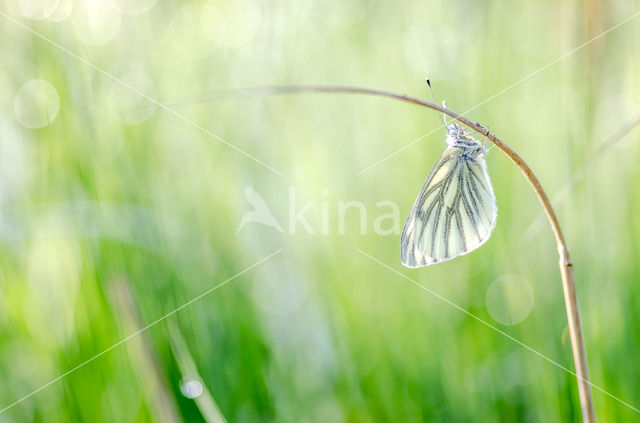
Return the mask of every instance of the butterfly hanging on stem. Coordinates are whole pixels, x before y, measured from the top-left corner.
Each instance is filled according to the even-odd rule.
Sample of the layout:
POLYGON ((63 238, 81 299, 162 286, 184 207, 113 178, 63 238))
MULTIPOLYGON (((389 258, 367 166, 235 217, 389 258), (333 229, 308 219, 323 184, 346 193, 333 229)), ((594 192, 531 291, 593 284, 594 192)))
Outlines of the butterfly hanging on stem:
MULTIPOLYGON (((443 116, 442 120, 447 130, 446 149, 430 173, 406 221, 401 238, 401 260, 404 265, 411 268, 426 266, 455 258, 475 250, 488 240, 495 225, 497 214, 495 197, 486 168, 484 157, 487 153, 486 140, 484 144, 467 134, 457 122, 447 124, 443 116)), ((430 90, 432 84, 427 80, 430 90)))

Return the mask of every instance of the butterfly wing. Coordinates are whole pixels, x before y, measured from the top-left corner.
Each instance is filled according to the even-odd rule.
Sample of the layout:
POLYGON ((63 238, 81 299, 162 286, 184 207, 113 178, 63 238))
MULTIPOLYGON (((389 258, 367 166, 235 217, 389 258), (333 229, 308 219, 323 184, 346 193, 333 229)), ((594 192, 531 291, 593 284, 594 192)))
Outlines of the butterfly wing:
POLYGON ((417 199, 405 224, 401 239, 401 260, 405 266, 414 268, 449 260, 473 251, 487 241, 495 225, 497 211, 494 194, 486 169, 486 165, 482 155, 473 156, 456 147, 449 147, 443 154, 431 172, 417 199))

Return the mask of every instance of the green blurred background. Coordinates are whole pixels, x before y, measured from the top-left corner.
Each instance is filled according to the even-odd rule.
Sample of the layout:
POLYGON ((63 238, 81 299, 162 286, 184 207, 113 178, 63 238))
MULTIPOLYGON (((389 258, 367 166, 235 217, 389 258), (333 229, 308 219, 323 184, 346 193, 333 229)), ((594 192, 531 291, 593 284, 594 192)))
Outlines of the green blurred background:
MULTIPOLYGON (((570 342, 563 342, 566 320, 554 241, 548 226, 524 236, 541 209, 519 170, 496 149, 486 157, 500 212, 492 239, 478 251, 450 262, 417 270, 403 269, 399 259, 399 231, 427 175, 444 148, 444 130, 435 112, 382 98, 326 94, 249 98, 171 106, 181 117, 150 104, 140 93, 168 104, 215 90, 264 85, 316 83, 367 86, 429 99, 424 77, 430 75, 437 95, 458 113, 492 98, 469 114, 521 153, 553 196, 604 140, 640 109, 640 17, 635 18, 506 91, 502 90, 640 11, 640 1, 432 1, 302 0, 124 1, 2 0, 0 23, 0 404, 1 410, 117 343, 115 347, 0 414, 0 422, 53 421, 227 421, 231 422, 508 421, 548 422, 580 420, 576 378, 357 251, 363 251, 569 369, 573 369, 570 342), (253 209, 245 197, 246 186, 262 197, 285 232, 250 221, 237 233, 243 215, 253 209), (276 254, 127 341, 118 342, 279 250, 276 254), (398 206, 396 233, 375 231, 375 219, 391 210, 391 202, 398 206), (364 235, 356 206, 347 210, 343 235, 339 232, 340 202, 358 201, 367 213, 364 235), (292 233, 288 217, 311 203, 305 217, 317 234, 310 234, 299 221, 292 233), (435 132, 376 165, 369 167, 431 131, 435 132), (219 140, 216 136, 267 164, 271 170, 219 140), (33 34, 10 19, 34 29, 52 42, 33 34)), ((558 212, 572 252, 592 383, 640 408, 640 217, 640 130, 603 153, 558 212)), ((595 410, 600 421, 636 421, 639 413, 594 389, 595 410)))

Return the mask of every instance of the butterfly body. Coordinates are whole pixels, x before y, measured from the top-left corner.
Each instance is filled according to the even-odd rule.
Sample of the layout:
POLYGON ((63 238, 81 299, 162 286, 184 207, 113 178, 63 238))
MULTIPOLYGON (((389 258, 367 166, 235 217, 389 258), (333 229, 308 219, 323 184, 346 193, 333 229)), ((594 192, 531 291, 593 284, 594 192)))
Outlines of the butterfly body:
POLYGON ((401 239, 401 260, 406 267, 421 267, 452 259, 470 252, 476 249, 487 241, 495 225, 497 210, 494 196, 484 160, 486 149, 484 145, 467 134, 456 122, 446 127, 448 131, 446 141, 448 146, 429 175, 419 195, 405 224, 401 239))

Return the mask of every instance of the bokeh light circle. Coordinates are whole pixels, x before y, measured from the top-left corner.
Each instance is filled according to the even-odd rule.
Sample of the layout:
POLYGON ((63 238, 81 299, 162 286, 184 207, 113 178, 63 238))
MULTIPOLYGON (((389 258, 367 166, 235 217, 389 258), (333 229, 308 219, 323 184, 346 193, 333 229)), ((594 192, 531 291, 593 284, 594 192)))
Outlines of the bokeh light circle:
POLYGON ((73 8, 73 0, 60 0, 56 8, 53 13, 48 16, 47 19, 54 22, 61 22, 67 19, 71 13, 73 8))
POLYGON ((489 287, 486 294, 486 302, 487 310, 494 320, 504 325, 514 325, 521 322, 528 316, 532 309, 534 304, 534 296, 532 287, 528 280, 522 276, 514 275, 506 275, 495 280, 489 287))
POLYGON ((248 43, 255 37, 259 30, 262 18, 262 14, 260 3, 255 0, 235 0, 233 1, 208 1, 203 7, 201 17, 201 21, 202 29, 209 39, 220 46, 229 47, 237 47, 248 43))
POLYGON ((204 33, 200 24, 202 12, 202 6, 194 4, 187 4, 174 14, 170 24, 169 39, 175 51, 184 56, 191 59, 201 59, 210 56, 219 46, 210 40, 204 33))
POLYGON ((36 79, 27 82, 20 88, 16 94, 14 102, 14 110, 17 120, 24 126, 28 128, 41 128, 50 124, 57 116, 59 109, 59 98, 56 90, 48 81, 41 79, 36 79))
POLYGON ((74 33, 79 40, 86 44, 97 46, 106 44, 114 38, 119 32, 121 25, 121 15, 117 10, 113 8, 110 2, 106 1, 95 1, 87 0, 78 7, 73 14, 72 21, 74 33))
POLYGON ((24 17, 35 20, 47 19, 57 8, 59 0, 18 0, 17 5, 20 12, 24 17))

